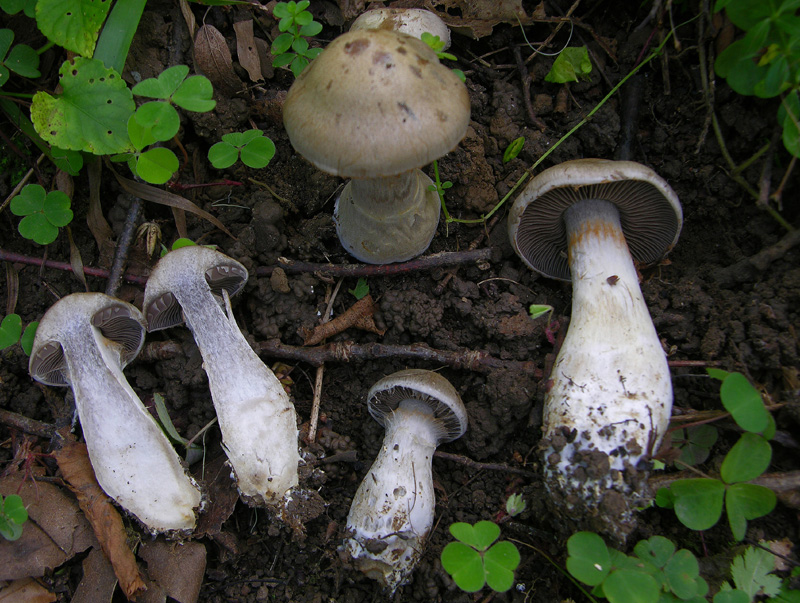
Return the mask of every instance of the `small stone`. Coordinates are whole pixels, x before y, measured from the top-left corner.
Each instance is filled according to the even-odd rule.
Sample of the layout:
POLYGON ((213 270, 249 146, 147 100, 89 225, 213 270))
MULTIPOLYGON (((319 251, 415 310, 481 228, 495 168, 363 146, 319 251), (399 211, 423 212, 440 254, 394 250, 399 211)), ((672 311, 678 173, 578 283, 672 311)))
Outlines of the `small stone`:
POLYGON ((289 294, 291 290, 288 283, 288 278, 283 268, 275 267, 270 277, 270 284, 274 292, 289 294))

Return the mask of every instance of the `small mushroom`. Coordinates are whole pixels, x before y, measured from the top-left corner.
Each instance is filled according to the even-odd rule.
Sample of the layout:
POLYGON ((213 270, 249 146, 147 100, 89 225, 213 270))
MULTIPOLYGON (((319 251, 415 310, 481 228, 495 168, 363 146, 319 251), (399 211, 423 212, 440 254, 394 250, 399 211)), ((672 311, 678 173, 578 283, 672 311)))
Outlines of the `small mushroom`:
POLYGON ((41 320, 34 340, 28 370, 34 379, 47 385, 71 386, 83 434, 98 483, 107 494, 142 523, 151 533, 193 530, 195 526, 195 510, 201 505, 201 493, 195 482, 186 474, 180 459, 161 429, 146 409, 123 375, 122 370, 139 352, 144 342, 144 321, 141 314, 134 306, 100 293, 75 293, 62 298, 47 311, 41 320))
POLYGON ((201 246, 189 246, 169 252, 159 261, 149 278, 145 289, 144 312, 150 332, 186 322, 193 335, 203 359, 226 453, 234 471, 240 493, 251 504, 271 506, 282 517, 291 490, 298 484, 299 448, 295 409, 280 382, 252 349, 240 331, 231 312, 229 298, 242 289, 248 277, 247 270, 238 262, 214 250, 201 246))
POLYGON ((646 461, 657 448, 668 426, 672 405, 672 385, 666 358, 640 289, 636 263, 649 264, 659 261, 676 244, 682 224, 682 210, 676 194, 664 180, 648 168, 635 162, 586 159, 569 161, 546 170, 531 181, 510 210, 509 232, 513 248, 530 268, 548 277, 573 281, 572 314, 568 332, 553 367, 544 406, 542 453, 547 486, 568 514, 597 531, 604 531, 622 541, 636 523, 632 511, 651 497, 646 482, 646 461))
POLYGON ((334 214, 339 239, 346 250, 360 261, 377 264, 405 261, 422 253, 428 248, 438 224, 440 201, 436 192, 428 189, 434 184, 419 168, 451 151, 465 135, 470 118, 470 102, 465 86, 451 70, 440 64, 436 54, 423 42, 405 34, 383 30, 362 30, 346 33, 334 40, 293 83, 283 107, 284 124, 293 147, 320 170, 352 180, 344 188, 336 202, 334 214))
POLYGON ((367 29, 380 29, 396 31, 419 38, 426 32, 439 37, 444 43, 443 50, 449 48, 451 41, 449 28, 436 14, 426 9, 406 8, 378 8, 366 11, 357 17, 350 27, 350 31, 355 31, 367 29))
POLYGON ((438 445, 461 437, 467 428, 467 412, 455 389, 443 376, 428 370, 410 369, 397 372, 378 381, 368 392, 368 409, 373 418, 385 428, 385 437, 379 454, 356 492, 347 520, 347 529, 350 535, 344 546, 357 568, 368 576, 381 582, 392 593, 407 580, 422 554, 425 542, 433 524, 435 501, 432 474, 432 457, 438 445))

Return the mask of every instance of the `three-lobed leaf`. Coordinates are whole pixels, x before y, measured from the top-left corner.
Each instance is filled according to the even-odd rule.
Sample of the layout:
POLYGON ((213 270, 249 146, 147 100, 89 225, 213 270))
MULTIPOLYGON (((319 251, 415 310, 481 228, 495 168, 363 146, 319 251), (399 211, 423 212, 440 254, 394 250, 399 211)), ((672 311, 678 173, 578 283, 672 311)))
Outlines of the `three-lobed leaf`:
POLYGON ((643 572, 630 569, 619 569, 611 573, 603 582, 603 592, 606 598, 612 603, 653 603, 658 600, 660 589, 658 583, 654 577, 643 572))
POLYGON ((58 234, 58 228, 65 226, 70 223, 74 215, 70 208, 71 202, 68 196, 60 191, 46 192, 44 188, 37 184, 25 186, 11 201, 10 208, 15 215, 24 216, 18 227, 20 234, 24 237, 43 245, 51 243, 55 240, 58 234))
POLYGON ((451 534, 458 540, 480 551, 486 551, 500 536, 500 529, 498 525, 489 521, 480 521, 473 525, 468 523, 458 522, 451 524, 450 529, 451 534))

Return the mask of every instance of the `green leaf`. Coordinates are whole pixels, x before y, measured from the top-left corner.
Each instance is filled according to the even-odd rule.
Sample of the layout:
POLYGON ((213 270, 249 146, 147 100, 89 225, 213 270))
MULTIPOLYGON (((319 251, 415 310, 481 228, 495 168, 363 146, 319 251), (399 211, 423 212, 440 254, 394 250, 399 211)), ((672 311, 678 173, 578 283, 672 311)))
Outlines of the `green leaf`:
POLYGON ((208 158, 214 168, 221 169, 225 169, 233 165, 237 160, 239 156, 239 149, 227 142, 223 141, 214 144, 208 151, 208 158))
POLYGON ((524 147, 525 139, 524 137, 518 137, 509 144, 504 153, 503 158, 503 163, 507 163, 517 157, 523 148, 524 147))
POLYGON ((71 202, 70 198, 64 193, 60 191, 51 191, 47 196, 45 202, 43 212, 48 221, 53 225, 57 227, 62 227, 67 225, 73 220, 73 213, 70 208, 71 202))
POLYGON ((591 62, 588 55, 588 50, 586 46, 580 47, 569 47, 564 49, 556 58, 551 69, 545 78, 545 81, 556 83, 565 83, 587 78, 591 72, 592 68, 591 62))
POLYGON ((7 541, 15 541, 21 537, 23 530, 22 526, 8 520, 0 513, 0 533, 7 541))
POLYGON ((553 312, 553 306, 544 304, 534 304, 529 306, 529 314, 532 319, 536 319, 546 314, 553 312))
POLYGON ((273 8, 273 15, 278 18, 283 18, 292 16, 293 13, 290 13, 288 9, 288 4, 285 2, 278 2, 273 8))
POLYGON ((18 314, 10 314, 5 316, 0 324, 0 350, 3 350, 17 343, 20 339, 22 333, 21 318, 18 314))
POLYGON ((741 373, 732 373, 723 380, 720 391, 720 395, 723 405, 742 429, 753 432, 762 432, 768 425, 767 411, 764 405, 760 394, 741 373))
POLYGON ((722 51, 715 62, 715 70, 717 74, 726 79, 730 87, 736 92, 743 95, 753 95, 757 84, 764 78, 766 68, 758 66, 753 59, 755 55, 751 53, 746 40, 742 39, 734 42, 722 51))
POLYGON ((724 590, 719 592, 714 596, 713 603, 750 603, 751 599, 747 594, 742 591, 736 590, 724 590))
POLYGON ((234 132, 223 135, 222 140, 236 147, 240 148, 263 135, 263 131, 259 129, 252 129, 242 132, 234 132))
POLYGON ((67 149, 62 149, 55 146, 51 148, 53 160, 58 169, 60 169, 74 176, 78 175, 83 166, 83 157, 80 152, 67 149))
POLYGON ((721 516, 723 503, 725 495, 725 485, 719 480, 704 478, 695 478, 693 479, 678 480, 671 485, 670 489, 674 497, 674 507, 676 515, 683 524, 694 530, 705 530, 716 524, 721 516))
POLYGON ((784 145, 791 154, 796 157, 800 157, 800 99, 798 99, 798 92, 795 90, 786 96, 778 112, 778 119, 783 127, 782 137, 784 145))
POLYGON ((28 513, 20 496, 15 494, 11 494, 6 497, 3 503, 3 512, 9 520, 21 525, 28 520, 28 513))
POLYGON ((156 392, 153 396, 154 403, 159 422, 164 432, 173 443, 185 446, 188 440, 182 437, 174 426, 167 410, 164 398, 160 393, 156 392))
POLYGON ((155 78, 151 78, 141 81, 132 88, 132 92, 134 95, 163 100, 168 100, 172 95, 184 81, 189 72, 189 67, 185 65, 177 65, 167 69, 161 73, 155 78))
POLYGON ((167 182, 178 169, 179 165, 179 161, 175 155, 171 150, 161 147, 156 147, 148 150, 140 155, 136 164, 136 173, 145 181, 152 184, 162 184, 167 182))
POLYGON ((518 566, 520 562, 520 555, 518 550, 513 543, 506 541, 495 543, 485 554, 483 560, 485 572, 485 578, 489 587, 498 592, 504 592, 509 590, 513 586, 514 578, 514 571, 518 566))
POLYGON ((776 507, 776 494, 768 488, 754 484, 738 483, 728 487, 725 499, 726 510, 733 535, 736 540, 742 540, 745 536, 747 520, 755 519, 768 514, 776 507))
POLYGON ((188 111, 199 112, 207 112, 212 110, 216 107, 216 102, 213 98, 213 86, 208 78, 204 76, 195 75, 186 79, 172 96, 172 101, 177 105, 188 111))
POLYGON ((712 368, 707 367, 706 370, 707 374, 712 378, 722 381, 731 373, 722 369, 712 368))
POLYGON ((480 521, 473 525, 462 522, 453 523, 450 527, 451 534, 458 540, 480 551, 485 551, 497 540, 500 534, 500 528, 495 523, 488 521, 480 521))
POLYGON ((743 555, 736 556, 731 565, 731 574, 737 589, 746 593, 749 597, 748 601, 760 595, 771 597, 778 595, 781 588, 781 579, 769 572, 775 571, 775 558, 770 552, 751 546, 746 549, 743 555))
POLYGON ((0 0, 0 8, 6 13, 10 15, 14 15, 24 9, 26 16, 33 18, 35 15, 35 6, 36 0, 0 0))
POLYGON ((103 62, 106 67, 113 69, 119 73, 123 71, 133 37, 138 27, 146 4, 146 0, 124 0, 115 2, 98 38, 93 57, 103 62))
POLYGON ((697 592, 697 586, 696 581, 699 576, 699 565, 695 556, 689 551, 685 549, 681 549, 669 560, 664 568, 664 571, 669 587, 673 593, 683 600, 693 597, 697 592))
POLYGON ((670 509, 674 508, 674 504, 675 500, 674 496, 671 490, 667 487, 662 487, 657 490, 655 500, 656 505, 662 508, 666 508, 670 509))
POLYGON ((745 432, 727 454, 721 466, 721 477, 727 484, 749 481, 764 473, 770 464, 772 453, 772 448, 768 441, 758 434, 745 432))
POLYGON ((150 101, 140 106, 133 115, 135 121, 145 129, 151 132, 156 141, 166 141, 171 139, 178 133, 180 126, 180 119, 176 110, 169 103, 161 101, 150 101))
POLYGON ((310 23, 302 25, 299 31, 299 35, 309 37, 313 37, 317 35, 322 31, 323 27, 321 23, 314 21, 310 22, 310 23))
POLYGON ((99 31, 106 18, 111 4, 109 0, 38 0, 36 7, 36 19, 38 28, 51 41, 84 57, 90 57, 94 51, 99 31))
POLYGON ((149 127, 145 127, 136 120, 135 114, 130 116, 127 125, 128 135, 132 145, 136 151, 141 151, 146 147, 156 142, 156 138, 149 127))
POLYGON ((364 297, 369 294, 369 286, 366 279, 364 277, 360 277, 358 280, 354 289, 348 289, 349 292, 358 300, 364 297))
POLYGON ((60 81, 63 91, 60 96, 54 97, 45 92, 40 91, 35 94, 31 110, 31 117, 36 130, 43 139, 56 146, 66 149, 80 150, 100 155, 132 151, 127 132, 127 122, 135 107, 131 93, 123 79, 115 71, 105 68, 101 61, 77 57, 71 62, 65 62, 60 69, 60 81))
POLYGON ((255 169, 260 169, 265 167, 275 155, 276 149, 272 140, 263 136, 250 141, 246 145, 241 151, 241 158, 243 163, 249 167, 255 169))
POLYGON ((578 532, 570 537, 567 542, 569 556, 566 562, 567 570, 577 579, 590 586, 596 586, 603 582, 610 572, 611 566, 611 561, 608 548, 600 536, 592 532, 578 532))
POLYGON ((482 561, 480 555, 475 549, 460 542, 451 542, 442 550, 441 559, 443 568, 451 575, 458 586, 466 592, 476 592, 482 589, 485 583, 485 575, 482 561))
POLYGON ((7 67, 12 71, 24 77, 33 78, 38 78, 41 74, 38 69, 39 63, 39 55, 31 47, 24 44, 18 44, 12 48, 4 62, 7 67))
POLYGON ((287 33, 283 33, 276 37, 273 41, 271 48, 271 53, 274 55, 280 55, 286 52, 291 47, 294 40, 294 35, 287 33))
POLYGON ((25 329, 20 340, 20 343, 24 353, 30 357, 35 336, 35 335, 39 325, 39 321, 30 322, 25 329))
POLYGON ((10 207, 12 213, 18 216, 24 216, 43 211, 47 194, 45 190, 41 185, 35 184, 25 185, 21 192, 11 200, 10 207))
POLYGON ((46 245, 52 243, 57 237, 58 233, 58 229, 47 220, 43 213, 37 213, 24 217, 20 222, 18 226, 18 230, 23 237, 34 241, 42 245, 46 245))
POLYGON ((703 462, 708 458, 711 448, 718 438, 718 431, 714 426, 708 425, 698 425, 686 429, 673 432, 672 436, 673 444, 680 448, 681 452, 679 460, 684 463, 691 466, 699 464, 703 462))
POLYGON ((654 603, 658 601, 660 591, 659 586, 654 577, 644 572, 627 569, 620 569, 612 572, 603 583, 603 591, 607 599, 612 603, 654 603))
POLYGON ((640 541, 635 545, 634 550, 635 554, 642 560, 650 562, 658 568, 663 568, 675 552, 675 546, 672 541, 662 536, 657 535, 645 540, 640 541))

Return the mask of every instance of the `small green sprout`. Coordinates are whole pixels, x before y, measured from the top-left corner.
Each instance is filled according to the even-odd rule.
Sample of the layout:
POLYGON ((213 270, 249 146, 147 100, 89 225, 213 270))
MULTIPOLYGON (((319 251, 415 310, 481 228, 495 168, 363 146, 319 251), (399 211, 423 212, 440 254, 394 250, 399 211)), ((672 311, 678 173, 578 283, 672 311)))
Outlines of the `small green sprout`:
POLYGON ((24 77, 32 78, 36 78, 41 75, 38 69, 39 63, 39 56, 34 49, 27 45, 23 44, 18 44, 11 48, 14 38, 14 32, 9 29, 0 29, 0 87, 2 87, 9 78, 11 71, 24 77))
POLYGON ((441 207, 447 223, 451 221, 450 215, 447 209, 443 192, 452 187, 453 183, 450 181, 446 181, 442 182, 440 176, 438 163, 435 159, 432 164, 434 169, 434 184, 429 185, 427 189, 432 192, 436 192, 440 200, 441 207))
POLYGON ((6 540, 11 541, 17 540, 21 537, 23 530, 23 524, 28 520, 28 513, 22 499, 19 495, 13 494, 4 498, 0 494, 0 533, 6 540))
POLYGON ((555 83, 563 83, 580 81, 578 79, 587 79, 592 70, 592 65, 588 55, 587 47, 584 46, 580 47, 569 47, 564 49, 556 58, 551 69, 545 77, 545 81, 555 83))
POLYGON ((322 25, 314 20, 312 14, 306 10, 310 4, 309 0, 302 0, 298 2, 291 0, 287 2, 278 2, 273 9, 274 16, 280 19, 278 27, 282 33, 276 37, 271 46, 271 53, 277 57, 273 60, 273 67, 282 67, 288 65, 295 77, 299 76, 308 64, 319 55, 322 49, 318 48, 310 48, 306 38, 318 35, 322 30, 322 25))
POLYGON ((566 563, 568 572, 580 581, 594 588, 591 594, 607 598, 612 603, 655 603, 678 600, 703 603, 709 586, 699 574, 699 564, 694 555, 686 549, 677 550, 670 540, 661 536, 655 536, 637 543, 634 549, 635 556, 628 556, 613 548, 608 548, 600 536, 591 532, 578 532, 570 537, 567 542, 569 556, 566 563))
POLYGON ((167 437, 173 445, 178 445, 186 449, 186 455, 185 460, 189 466, 201 458, 203 454, 203 447, 195 443, 191 443, 186 439, 182 437, 174 426, 167 410, 164 398, 161 394, 156 392, 153 395, 158 421, 159 424, 167 437))
POLYGON ((503 162, 504 164, 516 158, 522 150, 524 146, 525 142, 525 137, 518 137, 509 144, 504 153, 503 158, 503 162))
POLYGON ((59 228, 67 225, 73 220, 73 213, 70 208, 71 202, 69 197, 61 191, 46 192, 44 188, 36 183, 25 186, 16 197, 12 199, 10 206, 11 212, 18 216, 24 216, 18 227, 20 234, 24 237, 42 245, 46 245, 53 242, 58 236, 59 228))
MULTIPOLYGON (((440 60, 449 60, 456 61, 457 57, 455 55, 442 51, 445 45, 445 41, 440 39, 438 35, 434 35, 428 32, 423 32, 420 37, 421 41, 427 44, 436 54, 440 60)), ((466 82, 466 77, 463 71, 458 69, 452 69, 462 82, 466 82)))
POLYGON ((236 132, 223 135, 222 141, 215 144, 208 150, 208 159, 216 169, 224 169, 230 167, 240 158, 245 165, 254 169, 260 169, 268 165, 275 154, 276 150, 275 146, 271 139, 263 135, 263 131, 258 129, 253 129, 240 133, 236 132))
POLYGON ((517 493, 509 496, 506 502, 506 512, 509 517, 513 517, 518 515, 524 511, 527 507, 527 504, 521 494, 517 493))
POLYGON ((679 520, 692 530, 706 530, 715 525, 721 517, 724 504, 732 534, 736 540, 742 540, 746 534, 747 521, 769 514, 776 506, 776 496, 772 490, 759 485, 748 483, 765 472, 771 462, 772 450, 769 440, 775 432, 774 421, 766 409, 759 393, 741 373, 729 373, 715 369, 708 369, 710 376, 723 380, 720 393, 723 404, 737 423, 745 432, 726 455, 721 466, 719 479, 707 477, 678 480, 657 492, 656 505, 666 508, 673 508, 679 520))
POLYGON ((362 299, 364 297, 369 294, 369 286, 366 279, 360 276, 354 289, 347 290, 358 300, 362 299))
MULTIPOLYGON (((190 239, 181 237, 175 240, 170 248, 168 248, 162 244, 161 247, 160 257, 164 257, 169 251, 173 251, 184 247, 197 245, 198 244, 190 239)), ((216 250, 217 246, 215 245, 205 245, 205 247, 216 250)))
POLYGON ((441 563, 459 587, 466 592, 477 592, 487 585, 496 592, 505 592, 512 587, 514 580, 514 573, 520 562, 520 554, 515 545, 508 541, 496 542, 500 535, 500 527, 489 521, 479 521, 474 526, 467 523, 459 522, 450 525, 450 531, 457 541, 449 543, 441 553, 441 563))
POLYGON ((30 356, 35 335, 39 322, 35 321, 28 324, 23 332, 21 317, 17 314, 10 314, 5 316, 0 324, 0 350, 3 350, 14 345, 19 342, 25 354, 30 356))

